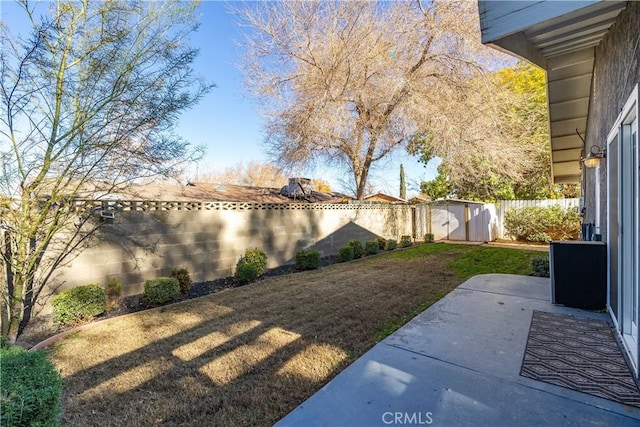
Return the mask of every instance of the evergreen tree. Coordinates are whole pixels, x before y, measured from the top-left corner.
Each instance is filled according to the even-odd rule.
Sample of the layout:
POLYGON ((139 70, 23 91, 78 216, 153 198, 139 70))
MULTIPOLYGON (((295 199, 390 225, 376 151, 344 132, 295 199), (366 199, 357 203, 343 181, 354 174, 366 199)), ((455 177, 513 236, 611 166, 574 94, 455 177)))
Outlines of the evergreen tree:
POLYGON ((403 164, 401 164, 400 167, 400 192, 399 197, 405 200, 406 200, 406 187, 405 174, 403 164))

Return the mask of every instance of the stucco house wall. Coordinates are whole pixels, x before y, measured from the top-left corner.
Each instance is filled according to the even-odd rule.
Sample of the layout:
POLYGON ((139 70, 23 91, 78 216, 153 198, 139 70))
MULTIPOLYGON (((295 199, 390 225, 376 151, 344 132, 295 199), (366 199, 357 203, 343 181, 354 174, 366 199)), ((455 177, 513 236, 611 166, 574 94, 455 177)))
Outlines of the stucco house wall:
MULTIPOLYGON (((636 84, 640 84, 640 47, 637 43, 640 39, 640 2, 628 2, 627 6, 619 15, 615 23, 596 49, 592 86, 587 127, 585 152, 589 153, 592 146, 606 147, 608 134, 613 126, 620 111, 636 84)), ((602 226, 601 231, 604 241, 608 241, 606 224, 607 212, 607 162, 603 161, 598 169, 593 170, 583 167, 583 194, 592 195, 595 190, 596 172, 600 176, 600 205, 595 207, 595 197, 585 197, 586 212, 584 222, 591 223, 595 222, 595 209, 599 208, 602 226)))
MULTIPOLYGON (((632 138, 637 134, 638 104, 637 88, 640 83, 640 2, 623 1, 556 2, 551 0, 531 2, 498 2, 479 0, 482 42, 495 44, 498 48, 522 57, 546 70, 551 130, 550 134, 554 178, 558 182, 582 181, 585 206, 584 223, 595 223, 597 232, 607 244, 607 305, 619 337, 628 354, 636 377, 640 372, 640 350, 637 321, 640 304, 638 274, 638 196, 637 146, 632 138), (590 153, 594 145, 606 149, 604 158, 597 169, 580 168, 580 160, 590 153)), ((592 152, 602 154, 601 149, 592 152)))

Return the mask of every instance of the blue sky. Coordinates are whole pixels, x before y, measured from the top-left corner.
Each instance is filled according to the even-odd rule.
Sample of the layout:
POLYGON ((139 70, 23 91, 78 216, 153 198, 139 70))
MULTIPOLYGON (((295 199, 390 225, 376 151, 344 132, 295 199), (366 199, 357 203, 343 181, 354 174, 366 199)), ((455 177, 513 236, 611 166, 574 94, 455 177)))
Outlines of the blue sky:
MULTIPOLYGON (((189 177, 195 179, 200 173, 217 171, 241 162, 257 161, 266 162, 270 160, 264 143, 263 122, 255 102, 249 97, 242 84, 242 75, 237 65, 240 61, 242 49, 235 41, 241 40, 242 35, 235 23, 237 19, 228 12, 224 2, 204 1, 199 8, 202 15, 200 29, 192 37, 192 44, 201 51, 194 65, 196 72, 217 86, 194 108, 184 113, 179 121, 177 132, 191 143, 207 147, 205 157, 188 171, 189 177)), ((418 183, 422 180, 432 179, 435 175, 436 166, 431 164, 427 167, 419 163, 416 158, 398 150, 388 161, 383 160, 373 167, 370 178, 376 190, 398 196, 400 163, 404 164, 409 196, 416 193, 418 183)), ((337 171, 333 168, 318 166, 313 170, 304 170, 299 173, 310 178, 320 178, 330 182, 334 191, 347 191, 340 183, 345 171, 337 171)), ((13 26, 19 9, 16 5, 3 0, 0 5, 2 9, 2 21, 13 26)))
MULTIPOLYGON (((205 145, 208 149, 205 157, 198 167, 198 171, 216 170, 239 162, 258 161, 269 161, 266 148, 263 143, 264 135, 262 131, 263 122, 256 105, 244 90, 241 71, 236 67, 244 51, 234 42, 242 39, 242 35, 235 23, 237 19, 228 13, 224 2, 204 1, 201 6, 202 19, 199 31, 193 38, 194 45, 200 48, 200 55, 196 62, 195 67, 200 74, 217 85, 195 109, 186 113, 181 120, 179 127, 179 133, 192 142, 205 145)), ((406 179, 409 184, 416 183, 415 188, 420 180, 432 179, 435 175, 436 165, 423 166, 415 157, 406 155, 403 151, 398 151, 388 161, 382 160, 373 170, 370 177, 376 189, 395 195, 399 193, 399 175, 400 163, 404 165, 406 179)), ((344 174, 318 165, 315 170, 301 171, 306 177, 326 179, 335 190, 343 190, 340 181, 344 174)), ((416 187, 414 192, 409 187, 408 195, 418 192, 416 187)))

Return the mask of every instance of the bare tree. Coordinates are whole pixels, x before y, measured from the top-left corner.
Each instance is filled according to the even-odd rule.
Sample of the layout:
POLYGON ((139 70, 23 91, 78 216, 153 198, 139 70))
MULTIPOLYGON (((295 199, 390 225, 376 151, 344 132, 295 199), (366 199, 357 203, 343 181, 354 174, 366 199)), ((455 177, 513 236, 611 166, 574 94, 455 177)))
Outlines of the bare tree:
POLYGON ((516 198, 546 198, 563 189, 551 184, 546 93, 546 82, 543 70, 521 63, 487 74, 488 78, 475 80, 476 89, 464 94, 464 105, 482 114, 466 113, 457 115, 452 111, 442 110, 439 115, 423 118, 443 125, 431 124, 430 128, 436 133, 420 135, 415 145, 410 146, 427 161, 436 155, 442 158, 442 165, 438 169, 439 177, 426 186, 444 185, 458 197, 480 200, 490 200, 516 198), (446 143, 433 135, 447 135, 450 142, 446 143), (466 129, 460 133, 451 132, 466 129))
POLYGON ((446 95, 452 102, 441 105, 439 110, 423 116, 427 131, 420 136, 424 139, 416 144, 427 157, 439 156, 447 167, 447 172, 452 182, 461 183, 465 180, 476 180, 478 176, 499 175, 512 181, 522 181, 526 173, 540 164, 535 159, 539 157, 541 146, 522 144, 505 131, 501 117, 502 106, 495 93, 502 91, 491 76, 482 76, 470 80, 468 89, 463 92, 453 92, 446 95))
MULTIPOLYGON (((288 183, 288 175, 278 165, 271 163, 264 163, 253 161, 246 164, 240 163, 227 167, 221 171, 217 172, 205 172, 199 175, 196 180, 202 182, 225 184, 260 187, 265 187, 278 188, 288 183)), ((315 191, 324 192, 331 192, 331 186, 327 181, 313 178, 310 183, 311 188, 315 191)))
POLYGON ((2 287, 2 334, 14 341, 26 325, 49 283, 53 283, 56 269, 69 260, 102 225, 77 199, 84 197, 102 197, 132 181, 174 174, 177 166, 199 154, 172 132, 179 113, 195 104, 211 87, 193 75, 191 65, 198 52, 188 45, 188 37, 197 27, 195 4, 182 2, 111 2, 62 0, 54 3, 33 4, 23 0, 20 5, 31 25, 29 39, 18 39, 4 24, 0 76, 0 98, 2 103, 0 159, 3 174, 0 180, 2 235, 0 250, 4 263, 2 287))
POLYGON ((253 161, 246 164, 240 163, 227 167, 221 171, 217 172, 206 172, 198 176, 197 180, 203 182, 261 187, 281 187, 287 183, 287 177, 280 167, 271 163, 262 163, 253 161))
POLYGON ((313 161, 334 162, 346 167, 351 174, 358 198, 363 198, 371 165, 407 143, 416 134, 429 134, 438 154, 465 148, 459 138, 452 144, 450 136, 464 133, 464 120, 449 118, 483 113, 467 106, 465 95, 482 75, 489 52, 480 42, 475 2, 466 1, 342 2, 264 2, 238 11, 249 30, 246 41, 245 69, 249 88, 262 102, 267 119, 268 142, 278 160, 286 164, 302 164, 313 161))

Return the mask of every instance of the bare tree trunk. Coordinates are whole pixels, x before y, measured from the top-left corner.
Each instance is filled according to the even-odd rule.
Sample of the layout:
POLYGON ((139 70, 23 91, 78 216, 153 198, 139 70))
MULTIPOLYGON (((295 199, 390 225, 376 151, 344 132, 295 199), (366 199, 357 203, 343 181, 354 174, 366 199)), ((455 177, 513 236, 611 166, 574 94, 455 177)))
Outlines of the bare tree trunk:
POLYGON ((373 155, 375 151, 378 139, 377 135, 371 135, 369 141, 368 149, 367 150, 359 177, 356 177, 357 187, 356 199, 361 200, 364 198, 365 194, 364 194, 369 173, 371 165, 373 161, 373 155))
POLYGON ((8 297, 9 299, 8 315, 9 319, 6 336, 7 335, 11 343, 15 343, 19 334, 19 330, 21 321, 23 304, 22 295, 24 289, 24 285, 20 279, 16 280, 16 276, 14 274, 12 283, 9 284, 12 290, 8 297))
MULTIPOLYGON (((21 335, 31 318, 35 302, 34 293, 34 275, 41 261, 41 255, 37 259, 33 269, 27 277, 25 281, 25 291, 22 303, 22 307, 23 311, 16 335, 21 335)), ((30 255, 34 253, 36 249, 36 238, 32 236, 29 240, 30 255)))
POLYGON ((3 336, 7 336, 10 329, 10 313, 12 312, 13 280, 13 270, 10 262, 12 255, 10 237, 11 239, 10 233, 6 230, 2 230, 2 243, 5 248, 3 260, 4 272, 3 277, 6 281, 3 286, 2 291, 7 293, 3 297, 1 302, 0 311, 1 332, 3 336))
POLYGON ((356 197, 357 200, 363 200, 365 196, 366 184, 367 183, 368 171, 369 167, 363 169, 361 173, 356 180, 357 184, 356 197))

